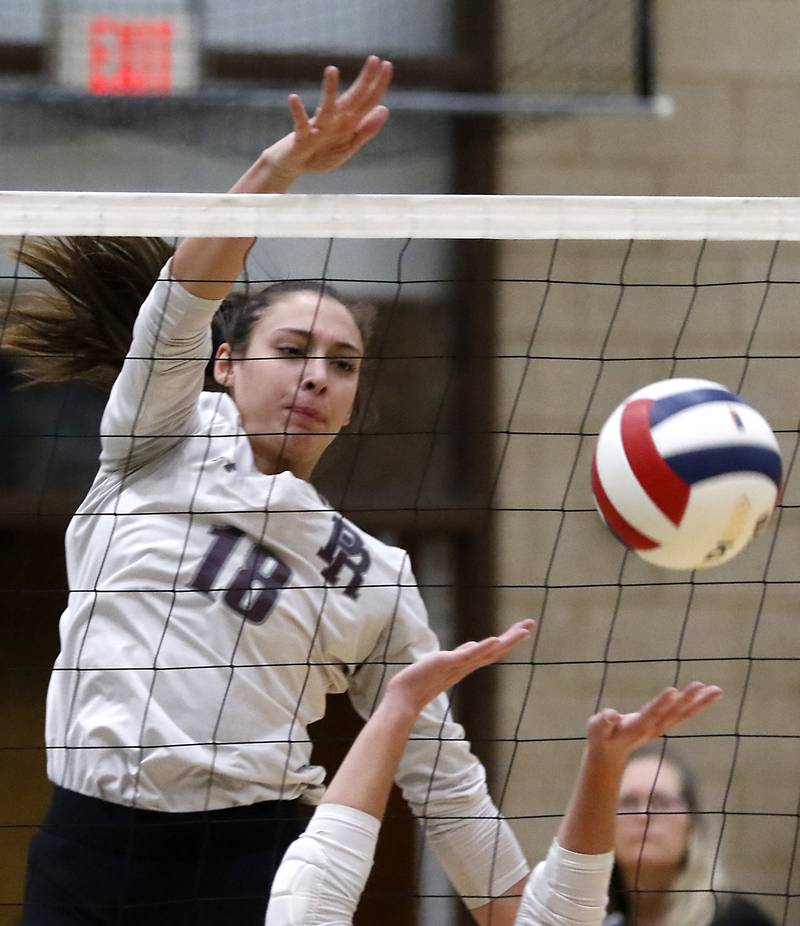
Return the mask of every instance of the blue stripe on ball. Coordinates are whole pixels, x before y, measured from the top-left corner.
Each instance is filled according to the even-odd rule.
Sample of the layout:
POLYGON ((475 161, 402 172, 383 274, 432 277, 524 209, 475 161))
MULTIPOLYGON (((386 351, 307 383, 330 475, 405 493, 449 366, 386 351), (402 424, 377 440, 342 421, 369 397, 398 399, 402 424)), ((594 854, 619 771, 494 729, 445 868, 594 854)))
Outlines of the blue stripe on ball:
POLYGON ((703 403, 724 401, 748 405, 741 397, 734 393, 724 389, 701 388, 681 392, 654 400, 651 410, 650 425, 654 427, 662 421, 686 409, 703 403))
POLYGON ((773 450, 759 446, 745 445, 711 447, 678 454, 664 458, 671 469, 686 482, 693 485, 703 480, 725 474, 741 472, 754 472, 762 474, 780 486, 782 471, 781 457, 773 450))

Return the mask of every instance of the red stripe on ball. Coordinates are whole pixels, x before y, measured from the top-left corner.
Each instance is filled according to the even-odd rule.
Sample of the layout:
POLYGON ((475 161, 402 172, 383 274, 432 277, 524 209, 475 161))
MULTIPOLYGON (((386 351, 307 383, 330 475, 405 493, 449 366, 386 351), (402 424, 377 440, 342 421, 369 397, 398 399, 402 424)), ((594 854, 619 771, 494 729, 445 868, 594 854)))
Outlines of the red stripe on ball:
POLYGON ((653 403, 653 399, 637 399, 627 404, 623 410, 620 424, 622 443, 629 464, 640 485, 653 502, 672 523, 679 526, 689 501, 690 487, 669 466, 661 456, 653 440, 650 427, 650 411, 653 403))
POLYGON ((607 525, 624 545, 632 549, 640 549, 649 550, 659 547, 659 543, 642 534, 629 524, 617 510, 606 494, 599 477, 595 457, 592 458, 591 475, 592 489, 598 506, 607 525))

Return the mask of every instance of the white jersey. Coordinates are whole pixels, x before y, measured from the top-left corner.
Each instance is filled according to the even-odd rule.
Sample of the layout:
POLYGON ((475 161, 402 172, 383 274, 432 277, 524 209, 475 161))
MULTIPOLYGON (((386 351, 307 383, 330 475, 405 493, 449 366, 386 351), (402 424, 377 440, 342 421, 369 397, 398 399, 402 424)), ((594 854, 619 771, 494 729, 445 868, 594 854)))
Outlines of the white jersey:
MULTIPOLYGON (((360 715, 369 716, 387 679, 401 667, 437 647, 405 553, 362 532, 327 505, 311 485, 287 472, 267 476, 257 470, 234 403, 225 393, 202 393, 204 369, 211 350, 209 323, 219 304, 193 296, 173 280, 158 281, 139 313, 129 355, 114 386, 101 425, 101 470, 67 530, 66 551, 71 596, 60 624, 61 648, 48 691, 46 732, 49 778, 64 788, 117 803, 170 812, 195 811, 281 798, 317 801, 322 791, 325 770, 311 764, 307 726, 324 715, 326 694, 347 690, 360 715)), ((422 713, 398 773, 398 781, 416 814, 486 816, 485 774, 440 698, 422 713)), ((508 832, 510 851, 506 880, 525 874, 524 860, 508 832)))
MULTIPOLYGON (((305 833, 288 848, 272 885, 265 926, 351 926, 372 865, 380 824, 376 818, 348 806, 323 804, 316 811, 305 833)), ((563 849, 554 839, 545 861, 538 864, 525 886, 514 926, 602 926, 608 900, 607 894, 614 858, 613 852, 594 855, 576 853, 563 849)))

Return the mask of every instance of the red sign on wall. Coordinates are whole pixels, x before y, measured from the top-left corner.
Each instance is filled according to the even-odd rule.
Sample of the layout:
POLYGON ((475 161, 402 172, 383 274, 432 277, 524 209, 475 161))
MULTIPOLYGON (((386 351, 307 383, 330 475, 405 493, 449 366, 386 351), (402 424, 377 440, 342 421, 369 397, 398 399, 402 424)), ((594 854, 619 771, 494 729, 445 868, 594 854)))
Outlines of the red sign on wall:
POLYGON ((98 95, 128 95, 169 94, 173 88, 173 74, 175 32, 172 19, 158 18, 146 18, 126 19, 104 16, 91 19, 88 24, 88 88, 90 93, 98 95))

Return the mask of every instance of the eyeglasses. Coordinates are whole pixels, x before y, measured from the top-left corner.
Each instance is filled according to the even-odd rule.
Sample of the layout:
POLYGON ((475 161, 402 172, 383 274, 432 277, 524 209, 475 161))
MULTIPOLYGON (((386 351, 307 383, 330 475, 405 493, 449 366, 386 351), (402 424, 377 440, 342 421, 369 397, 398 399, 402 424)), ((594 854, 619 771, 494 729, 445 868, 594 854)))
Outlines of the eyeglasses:
POLYGON ((684 798, 663 794, 654 793, 644 798, 632 795, 621 799, 618 805, 618 814, 667 813, 684 813, 689 809, 684 798))

